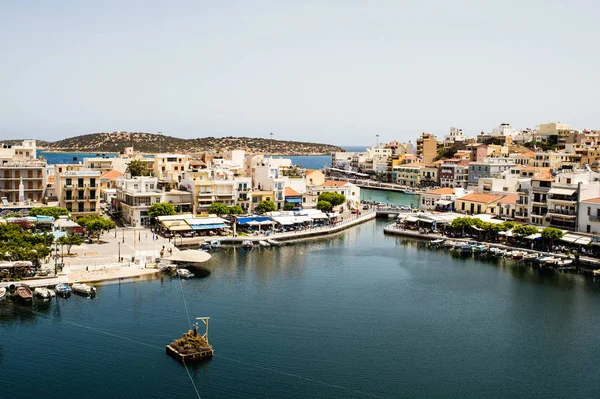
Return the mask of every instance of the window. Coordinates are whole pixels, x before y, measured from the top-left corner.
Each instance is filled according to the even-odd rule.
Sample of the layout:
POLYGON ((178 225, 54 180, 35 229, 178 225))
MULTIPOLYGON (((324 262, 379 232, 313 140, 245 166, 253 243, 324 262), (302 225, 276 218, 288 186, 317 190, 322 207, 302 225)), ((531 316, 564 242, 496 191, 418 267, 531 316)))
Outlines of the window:
POLYGON ((80 202, 82 203, 78 203, 78 212, 84 212, 84 203, 80 202))
POLYGON ((93 202, 91 203, 90 204, 90 212, 95 212, 96 208, 96 204, 97 203, 93 202))
POLYGON ((96 187, 96 180, 95 178, 91 178, 90 181, 90 187, 96 187))
POLYGON ((587 207, 587 215, 589 216, 591 213, 591 207, 587 207))
POLYGON ((90 200, 95 200, 96 198, 96 190, 90 190, 90 200))
POLYGON ((79 187, 83 187, 84 185, 84 180, 83 178, 79 178, 78 181, 78 185, 79 187))

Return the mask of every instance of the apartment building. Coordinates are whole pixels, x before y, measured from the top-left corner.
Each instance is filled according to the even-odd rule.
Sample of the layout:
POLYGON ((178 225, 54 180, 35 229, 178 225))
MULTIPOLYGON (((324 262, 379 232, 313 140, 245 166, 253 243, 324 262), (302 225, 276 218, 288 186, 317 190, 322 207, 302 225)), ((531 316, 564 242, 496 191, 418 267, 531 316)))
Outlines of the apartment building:
POLYGON ((55 190, 60 206, 68 209, 75 219, 88 214, 95 214, 99 213, 100 191, 100 182, 101 172, 87 169, 82 165, 55 165, 55 190))
POLYGON ((421 159, 423 163, 429 163, 433 162, 437 155, 437 140, 435 136, 431 134, 423 132, 421 136, 417 140, 417 154, 421 159))
POLYGON ((154 175, 163 184, 177 187, 181 180, 182 173, 188 170, 189 163, 189 159, 188 155, 180 154, 161 153, 154 155, 153 167, 154 175))
MULTIPOLYGON (((422 210, 449 211, 453 210, 456 197, 454 189, 446 187, 442 187, 444 188, 432 189, 420 194, 420 203, 419 208, 422 210)), ((463 194, 461 189, 460 195, 463 194)))
POLYGON ((488 178, 498 176, 503 172, 510 169, 515 166, 514 160, 507 158, 486 158, 481 162, 471 162, 468 167, 468 186, 477 187, 479 178, 488 178))
POLYGON ((392 181, 398 184, 410 187, 419 187, 421 180, 421 171, 425 166, 420 163, 409 163, 411 164, 406 164, 395 167, 392 172, 392 181))
POLYGON ((163 191, 158 189, 158 178, 150 176, 142 176, 132 177, 122 176, 116 180, 116 199, 121 218, 124 222, 133 226, 147 226, 151 224, 151 219, 148 212, 151 205, 161 202, 163 191))
POLYGON ((472 215, 485 213, 496 214, 498 203, 503 197, 502 195, 481 193, 471 193, 456 199, 456 212, 472 215))
POLYGON ((596 197, 581 201, 579 204, 578 215, 578 231, 583 232, 595 234, 600 234, 600 197, 596 197))
POLYGON ((14 204, 33 203, 42 202, 44 196, 47 183, 46 170, 46 161, 22 160, 20 161, 3 161, 0 165, 0 196, 9 203, 14 204))
POLYGON ((466 160, 456 159, 447 159, 442 162, 440 166, 439 179, 441 187, 460 188, 466 189, 468 184, 468 167, 470 162, 466 160))

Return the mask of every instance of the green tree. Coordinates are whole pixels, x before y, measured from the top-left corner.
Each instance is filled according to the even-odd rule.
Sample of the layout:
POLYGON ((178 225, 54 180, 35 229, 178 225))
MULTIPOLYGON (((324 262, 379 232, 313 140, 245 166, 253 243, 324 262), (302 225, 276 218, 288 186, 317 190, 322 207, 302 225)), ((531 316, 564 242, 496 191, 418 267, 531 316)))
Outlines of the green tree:
POLYGON ((322 211, 325 212, 330 212, 332 209, 332 205, 330 202, 323 200, 321 200, 317 202, 316 207, 317 209, 322 211))
POLYGON ((545 240, 543 241, 549 242, 550 247, 554 244, 554 240, 558 240, 564 236, 564 232, 561 230, 557 228, 549 227, 545 227, 541 232, 541 237, 545 240))
POLYGON ((21 213, 12 211, 14 212, 9 212, 6 216, 6 218, 18 218, 24 216, 21 213))
POLYGON ((295 207, 294 203, 288 202, 286 202, 283 209, 286 211, 292 211, 295 207))
POLYGON ((318 200, 319 201, 326 201, 328 202, 333 206, 331 207, 341 205, 346 202, 346 197, 342 194, 334 192, 324 192, 319 195, 318 200))
POLYGON ((175 215, 176 211, 175 206, 169 203, 163 202, 159 202, 161 203, 156 203, 150 206, 149 211, 148 209, 148 214, 151 218, 155 218, 159 216, 175 215))
POLYGON ((0 224, 0 259, 15 261, 26 260, 36 262, 46 257, 50 254, 50 246, 53 241, 53 236, 46 233, 40 234, 35 234, 27 230, 18 224, 9 223, 7 224, 0 224))
POLYGON ((30 209, 28 215, 33 217, 38 216, 49 216, 53 217, 57 219, 61 216, 68 216, 69 212, 66 208, 56 207, 35 207, 30 209))
POLYGON ((93 237, 94 235, 97 239, 97 242, 99 242, 101 233, 115 228, 116 227, 115 223, 111 220, 106 219, 99 215, 94 214, 90 215, 87 215, 78 219, 77 218, 77 223, 88 230, 93 237))
POLYGON ((522 225, 516 225, 512 230, 513 234, 518 236, 523 237, 538 233, 539 229, 538 228, 534 226, 522 225))
POLYGON ((67 252, 70 256, 71 247, 81 245, 84 241, 82 237, 76 234, 71 234, 60 237, 57 241, 58 245, 63 245, 67 247, 67 252))
POLYGON ((255 211, 259 213, 273 212, 273 211, 277 210, 277 206, 276 205, 273 201, 266 200, 261 202, 255 207, 255 211))
POLYGON ((132 177, 141 176, 151 176, 152 172, 147 166, 146 162, 142 160, 138 159, 133 159, 135 160, 130 161, 127 165, 126 173, 130 173, 132 177))
POLYGON ((213 202, 209 208, 207 212, 211 214, 224 215, 229 214, 229 208, 226 204, 219 202, 213 202))
POLYGON ((242 207, 238 205, 234 205, 230 207, 229 208, 229 214, 235 215, 239 215, 244 213, 244 211, 242 207))

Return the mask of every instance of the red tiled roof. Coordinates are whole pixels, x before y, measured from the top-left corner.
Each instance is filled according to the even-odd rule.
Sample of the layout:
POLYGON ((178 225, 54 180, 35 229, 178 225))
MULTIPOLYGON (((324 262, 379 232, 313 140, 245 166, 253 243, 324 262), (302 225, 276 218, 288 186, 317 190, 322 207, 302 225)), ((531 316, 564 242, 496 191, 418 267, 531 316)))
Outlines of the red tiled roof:
POLYGON ((596 198, 595 198, 583 200, 580 202, 591 203, 600 203, 600 197, 596 198))
POLYGON ((503 197, 500 195, 484 193, 471 193, 457 199, 457 200, 475 202, 486 203, 491 203, 497 201, 503 197))
POLYGON ((99 177, 102 179, 108 179, 112 180, 116 179, 122 175, 122 173, 116 170, 112 170, 105 172, 99 177))
POLYGON ((499 203, 506 204, 516 204, 517 201, 519 196, 518 194, 506 194, 499 202, 499 203))
POLYGON ((299 197, 302 195, 290 187, 285 187, 285 192, 284 190, 285 197, 299 197))
POLYGON ((453 194, 453 192, 454 192, 452 188, 446 188, 447 187, 443 188, 433 189, 426 191, 426 194, 453 194))
POLYGON ((324 187, 339 186, 339 187, 344 186, 348 183, 347 182, 330 180, 328 180, 323 183, 323 184, 320 185, 324 187))

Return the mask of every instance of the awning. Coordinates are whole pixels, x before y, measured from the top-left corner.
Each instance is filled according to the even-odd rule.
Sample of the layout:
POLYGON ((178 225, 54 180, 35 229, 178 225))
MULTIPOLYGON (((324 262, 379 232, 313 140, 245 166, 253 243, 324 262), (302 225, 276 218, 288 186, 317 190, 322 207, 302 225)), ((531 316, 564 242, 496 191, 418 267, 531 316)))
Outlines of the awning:
POLYGON ((434 203, 437 205, 451 205, 453 202, 454 201, 446 200, 439 200, 434 203))
POLYGON ((295 222, 297 223, 310 222, 313 220, 308 216, 300 215, 295 217, 295 222))
POLYGON ((526 238, 524 239, 535 240, 541 238, 541 234, 537 233, 535 233, 530 235, 529 235, 523 238, 526 238))
POLYGON ((570 243, 574 243, 576 240, 580 238, 580 236, 572 235, 574 234, 569 234, 567 233, 559 240, 570 243))
POLYGON ((405 221, 412 222, 416 222, 420 219, 417 217, 411 216, 407 216, 409 217, 405 218, 405 221))
POLYGON ((256 216, 254 217, 238 217, 237 219, 237 223, 241 225, 247 224, 248 222, 252 221, 261 222, 268 221, 272 220, 268 217, 264 216, 256 216))
POLYGON ((568 195, 572 195, 576 193, 578 191, 575 189, 569 189, 555 188, 551 188, 548 193, 549 194, 568 195))
POLYGON ((583 236, 576 240, 574 243, 580 245, 587 245, 591 243, 592 239, 589 237, 583 236))
POLYGON ((222 223, 220 224, 211 224, 193 225, 191 226, 193 230, 206 230, 213 229, 226 228, 227 226, 226 224, 222 223))
POLYGON ((190 226, 203 225, 219 224, 226 223, 226 220, 216 217, 207 217, 205 218, 189 218, 185 220, 190 226))
POLYGON ((191 229, 193 228, 188 225, 175 225, 167 228, 171 231, 188 231, 193 230, 191 229))
POLYGON ((276 222, 282 225, 293 225, 295 222, 295 217, 285 216, 281 216, 283 217, 274 217, 275 222, 276 222))
POLYGON ((302 203, 302 198, 296 198, 292 197, 290 198, 286 197, 285 200, 285 202, 292 203, 302 203))

